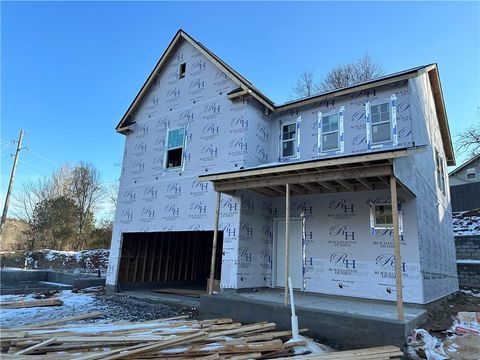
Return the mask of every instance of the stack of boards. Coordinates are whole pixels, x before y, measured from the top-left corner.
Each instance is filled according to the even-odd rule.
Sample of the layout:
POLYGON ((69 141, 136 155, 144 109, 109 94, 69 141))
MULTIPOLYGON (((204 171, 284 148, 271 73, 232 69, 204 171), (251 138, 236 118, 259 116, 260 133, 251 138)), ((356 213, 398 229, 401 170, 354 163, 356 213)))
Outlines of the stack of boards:
POLYGON ((274 359, 283 358, 308 359, 398 359, 403 353, 396 347, 392 346, 306 355, 294 355, 294 347, 307 345, 304 341, 288 341, 291 337, 291 331, 276 331, 274 323, 262 322, 253 324, 243 325, 228 318, 205 320, 193 320, 183 316, 144 322, 91 322, 90 319, 102 317, 102 313, 90 313, 81 315, 54 320, 16 328, 2 329, 0 334, 2 351, 1 359, 74 359, 78 360, 111 359, 205 359, 274 359))

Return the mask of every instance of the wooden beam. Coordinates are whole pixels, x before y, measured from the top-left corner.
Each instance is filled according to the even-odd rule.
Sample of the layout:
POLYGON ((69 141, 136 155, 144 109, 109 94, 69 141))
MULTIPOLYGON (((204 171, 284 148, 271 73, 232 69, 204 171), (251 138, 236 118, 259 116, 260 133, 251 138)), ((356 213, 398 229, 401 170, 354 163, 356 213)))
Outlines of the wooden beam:
POLYGON ((354 179, 357 181, 369 190, 373 190, 373 186, 366 181, 365 179, 359 178, 354 179))
POLYGON ((292 191, 297 194, 301 195, 305 195, 307 193, 301 189, 299 185, 293 185, 291 186, 290 187, 291 191, 292 191))
POLYGON ((390 188, 390 183, 381 176, 378 176, 378 179, 382 181, 380 182, 383 182, 386 186, 390 188))
POLYGON ((275 197, 279 195, 280 194, 276 191, 269 188, 259 188, 257 189, 251 189, 253 190, 264 195, 270 196, 271 197, 275 197))
POLYGON ((403 321, 404 317, 403 301, 403 297, 401 264, 401 247, 399 231, 398 204, 397 195, 396 178, 392 174, 390 177, 391 203, 393 222, 394 254, 395 252, 395 275, 396 279, 397 317, 398 320, 403 321))
POLYGON ((215 217, 214 232, 212 248, 211 262, 210 273, 210 280, 208 283, 208 294, 211 295, 213 294, 213 289, 215 269, 216 253, 218 234, 218 230, 220 210, 221 194, 220 192, 217 192, 216 203, 215 217))
POLYGON ((298 174, 281 176, 267 176, 263 179, 252 179, 233 181, 226 183, 214 183, 215 190, 220 192, 236 189, 242 189, 277 186, 287 183, 292 184, 298 184, 311 182, 334 181, 361 177, 374 176, 389 176, 392 172, 391 165, 379 165, 366 168, 368 167, 363 167, 348 169, 328 170, 320 171, 303 175, 298 174))
MULTIPOLYGON (((202 175, 197 178, 202 181, 207 181, 232 180, 244 177, 263 175, 278 175, 282 173, 286 173, 299 170, 303 171, 308 170, 319 170, 326 167, 336 166, 344 164, 349 165, 361 165, 368 162, 385 160, 408 156, 425 151, 426 147, 424 146, 420 146, 414 148, 398 150, 387 152, 377 153, 373 153, 362 155, 349 156, 340 158, 316 160, 305 162, 295 163, 283 165, 277 165, 260 169, 241 170, 220 174, 202 175)), ((370 164, 365 165, 370 167, 370 164)))
POLYGON ((314 193, 319 193, 324 190, 320 187, 314 186, 313 184, 309 183, 304 183, 299 185, 314 193))
POLYGON ((286 183, 286 193, 285 200, 286 198, 285 207, 286 205, 285 212, 285 268, 285 280, 284 299, 285 305, 288 305, 288 287, 289 265, 289 229, 290 207, 290 184, 286 183))
POLYGON ((344 187, 348 190, 351 191, 355 191, 355 187, 351 184, 343 180, 336 180, 337 184, 338 183, 344 187))
POLYGON ((319 185, 332 192, 338 192, 336 188, 333 185, 329 184, 326 182, 318 181, 320 182, 317 182, 319 185))

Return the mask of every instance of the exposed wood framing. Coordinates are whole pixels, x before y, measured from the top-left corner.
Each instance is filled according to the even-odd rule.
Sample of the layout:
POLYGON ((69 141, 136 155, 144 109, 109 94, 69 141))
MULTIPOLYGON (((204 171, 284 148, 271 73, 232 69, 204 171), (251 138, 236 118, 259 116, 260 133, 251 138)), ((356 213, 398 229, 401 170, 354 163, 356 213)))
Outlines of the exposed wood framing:
POLYGON ((338 183, 347 189, 351 191, 355 191, 355 189, 354 185, 353 185, 349 183, 344 180, 336 180, 337 184, 338 183))
POLYGON ((285 204, 285 279, 284 300, 286 306, 289 302, 288 291, 288 287, 289 265, 289 231, 290 209, 290 184, 287 183, 285 186, 286 187, 285 204))
POLYGON ((402 279, 401 264, 401 247, 399 231, 398 204, 397 195, 396 179, 392 174, 390 177, 391 203, 393 224, 394 252, 395 254, 395 273, 396 281, 397 315, 397 319, 401 321, 404 319, 402 279))
POLYGON ((356 178, 355 180, 359 182, 361 184, 366 188, 369 190, 373 190, 373 186, 372 185, 368 183, 369 182, 361 178, 356 178))
POLYGON ((208 283, 208 293, 209 295, 213 294, 213 287, 215 275, 215 264, 217 248, 218 231, 219 217, 220 211, 221 193, 217 191, 216 201, 215 220, 213 240, 212 253, 211 259, 210 276, 210 280, 208 283))
POLYGON ((269 187, 286 184, 315 183, 325 181, 333 181, 356 178, 375 176, 389 176, 392 172, 390 165, 378 165, 367 168, 361 167, 339 170, 327 170, 314 172, 302 175, 290 175, 280 176, 276 175, 270 176, 265 176, 260 180, 256 178, 233 181, 222 183, 214 183, 215 190, 222 192, 231 190, 248 189, 263 187, 269 187))

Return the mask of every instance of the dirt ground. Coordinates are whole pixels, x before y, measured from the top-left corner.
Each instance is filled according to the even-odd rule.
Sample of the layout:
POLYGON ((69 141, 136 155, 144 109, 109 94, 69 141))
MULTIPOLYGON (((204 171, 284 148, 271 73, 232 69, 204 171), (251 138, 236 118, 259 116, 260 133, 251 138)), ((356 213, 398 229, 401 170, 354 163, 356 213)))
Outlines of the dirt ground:
POLYGON ((450 328, 453 322, 453 317, 459 312, 480 312, 480 291, 471 289, 470 290, 473 294, 477 294, 477 296, 473 296, 472 294, 467 294, 460 292, 454 297, 445 302, 441 305, 433 310, 429 310, 427 321, 419 327, 421 327, 428 331, 433 335, 442 338, 446 336, 445 331, 450 328))

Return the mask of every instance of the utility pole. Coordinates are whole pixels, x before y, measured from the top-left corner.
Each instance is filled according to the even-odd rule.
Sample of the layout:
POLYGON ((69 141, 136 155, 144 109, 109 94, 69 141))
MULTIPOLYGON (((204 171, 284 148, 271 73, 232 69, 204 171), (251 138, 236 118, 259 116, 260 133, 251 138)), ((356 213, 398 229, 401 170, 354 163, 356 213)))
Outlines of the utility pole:
POLYGON ((20 151, 24 149, 21 146, 24 133, 24 129, 21 129, 17 143, 17 147, 15 155, 12 169, 10 177, 9 184, 6 196, 5 201, 3 212, 0 224, 0 240, 1 242, 4 227, 7 217, 8 208, 12 189, 13 187, 14 179, 16 171, 17 164, 20 151))

